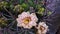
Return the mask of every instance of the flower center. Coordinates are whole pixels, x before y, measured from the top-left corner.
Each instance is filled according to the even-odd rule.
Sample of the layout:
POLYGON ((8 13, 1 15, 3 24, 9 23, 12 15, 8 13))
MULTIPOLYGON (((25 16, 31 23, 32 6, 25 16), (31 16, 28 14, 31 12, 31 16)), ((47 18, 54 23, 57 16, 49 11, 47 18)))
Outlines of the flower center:
POLYGON ((23 19, 23 23, 27 25, 31 20, 31 18, 29 17, 27 17, 23 19))
POLYGON ((45 29, 45 27, 41 26, 40 29, 42 33, 45 29))

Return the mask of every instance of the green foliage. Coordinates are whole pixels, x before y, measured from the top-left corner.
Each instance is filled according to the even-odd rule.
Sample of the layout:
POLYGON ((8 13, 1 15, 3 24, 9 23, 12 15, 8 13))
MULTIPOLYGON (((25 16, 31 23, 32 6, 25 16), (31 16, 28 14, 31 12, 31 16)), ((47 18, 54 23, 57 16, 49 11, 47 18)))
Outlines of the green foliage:
POLYGON ((38 5, 40 4, 36 5, 37 11, 38 9, 37 13, 42 15, 43 17, 43 13, 45 10, 44 6, 43 8, 42 5, 38 5))
POLYGON ((8 21, 2 18, 0 18, 0 26, 7 26, 8 21))
POLYGON ((0 2, 0 9, 1 11, 2 7, 8 7, 8 3, 4 1, 0 2))
POLYGON ((45 9, 42 7, 38 9, 38 14, 41 14, 43 17, 43 13, 45 9))
POLYGON ((20 4, 24 3, 24 0, 20 0, 20 4))
POLYGON ((20 5, 19 4, 14 7, 14 11, 18 11, 20 13, 25 9, 20 5))
POLYGON ((27 3, 23 3, 21 6, 25 9, 23 10, 28 10, 29 6, 27 3))
POLYGON ((48 10, 48 11, 47 15, 48 13, 47 17, 48 16, 52 14, 52 12, 48 10))

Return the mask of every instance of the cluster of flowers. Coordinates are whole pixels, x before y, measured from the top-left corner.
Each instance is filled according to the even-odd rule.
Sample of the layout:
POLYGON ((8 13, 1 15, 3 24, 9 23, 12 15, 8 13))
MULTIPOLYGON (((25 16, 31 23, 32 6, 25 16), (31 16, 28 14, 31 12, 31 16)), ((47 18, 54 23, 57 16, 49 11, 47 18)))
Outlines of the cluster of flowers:
POLYGON ((48 32, 48 27, 45 22, 39 22, 39 24, 37 24, 38 19, 35 13, 23 12, 20 14, 19 14, 17 19, 16 19, 18 23, 17 24, 18 27, 21 27, 30 29, 34 26, 38 31, 36 32, 39 34, 46 34, 47 30, 48 32), (38 26, 37 27, 37 25, 38 25, 38 26))

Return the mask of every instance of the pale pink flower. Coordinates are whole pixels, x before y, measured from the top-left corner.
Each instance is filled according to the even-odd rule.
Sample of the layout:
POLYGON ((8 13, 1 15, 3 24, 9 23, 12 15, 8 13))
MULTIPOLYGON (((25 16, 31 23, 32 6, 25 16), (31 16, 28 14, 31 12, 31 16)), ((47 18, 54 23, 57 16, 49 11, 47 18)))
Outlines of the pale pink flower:
POLYGON ((36 26, 36 21, 37 23, 38 19, 35 14, 35 13, 30 14, 29 12, 23 12, 22 14, 18 15, 17 21, 17 23, 18 21, 17 26, 25 28, 29 28, 29 29, 33 27, 31 26, 36 26))
POLYGON ((38 32, 36 33, 41 34, 46 34, 47 30, 48 32, 48 27, 45 22, 40 22, 37 28, 38 30, 38 32))

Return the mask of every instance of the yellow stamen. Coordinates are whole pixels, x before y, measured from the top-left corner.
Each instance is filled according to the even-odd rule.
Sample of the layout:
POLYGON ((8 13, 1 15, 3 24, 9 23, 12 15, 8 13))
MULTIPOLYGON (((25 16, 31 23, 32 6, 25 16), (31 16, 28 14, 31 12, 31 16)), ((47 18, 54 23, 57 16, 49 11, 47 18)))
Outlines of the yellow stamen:
POLYGON ((27 17, 23 19, 23 23, 27 25, 31 20, 31 18, 29 17, 27 17))

